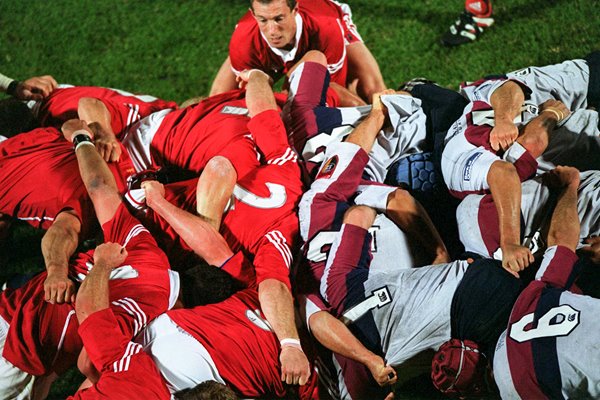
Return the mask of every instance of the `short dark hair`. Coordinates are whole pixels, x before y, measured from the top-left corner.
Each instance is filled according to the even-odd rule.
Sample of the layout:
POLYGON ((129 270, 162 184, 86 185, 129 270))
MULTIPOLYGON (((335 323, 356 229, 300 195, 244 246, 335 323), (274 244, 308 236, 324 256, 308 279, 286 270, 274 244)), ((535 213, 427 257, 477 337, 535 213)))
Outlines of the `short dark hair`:
MULTIPOLYGON (((253 11, 253 3, 256 2, 267 5, 272 3, 275 0, 250 0, 250 7, 253 11)), ((296 6, 296 0, 286 0, 286 2, 290 9, 293 10, 296 6)))
POLYGON ((231 388, 215 381, 209 380, 199 384, 195 387, 190 389, 185 389, 174 394, 175 399, 180 400, 237 400, 238 398, 231 388))
POLYGON ((19 133, 30 131, 38 127, 38 123, 29 107, 22 101, 12 98, 7 98, 0 101, 0 135, 7 137, 12 137, 19 133))
POLYGON ((196 306, 217 303, 226 299, 243 288, 231 275, 217 267, 211 266, 205 263, 200 263, 180 273, 180 279, 182 295, 182 300, 186 308, 191 308, 196 306))

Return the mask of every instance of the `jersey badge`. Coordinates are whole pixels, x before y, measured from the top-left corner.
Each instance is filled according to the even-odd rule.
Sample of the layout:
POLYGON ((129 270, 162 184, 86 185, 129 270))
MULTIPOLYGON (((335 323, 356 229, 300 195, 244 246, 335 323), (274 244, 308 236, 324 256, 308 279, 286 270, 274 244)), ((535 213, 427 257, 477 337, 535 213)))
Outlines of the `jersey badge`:
POLYGON ((260 311, 261 310, 255 309, 257 310, 249 310, 249 309, 245 311, 246 318, 256 326, 266 331, 272 332, 271 326, 270 325, 266 319, 262 318, 260 311))
POLYGON ((484 153, 480 152, 477 152, 471 156, 467 159, 463 173, 463 180, 466 181, 470 181, 471 177, 471 173, 472 171, 473 165, 478 158, 484 153))
POLYGON ((337 154, 326 161, 321 168, 316 178, 317 179, 327 179, 331 178, 331 177, 335 171, 336 168, 339 161, 337 154))
POLYGON ((229 106, 224 106, 222 110, 221 111, 222 114, 239 115, 243 115, 247 116, 248 114, 248 108, 229 106))

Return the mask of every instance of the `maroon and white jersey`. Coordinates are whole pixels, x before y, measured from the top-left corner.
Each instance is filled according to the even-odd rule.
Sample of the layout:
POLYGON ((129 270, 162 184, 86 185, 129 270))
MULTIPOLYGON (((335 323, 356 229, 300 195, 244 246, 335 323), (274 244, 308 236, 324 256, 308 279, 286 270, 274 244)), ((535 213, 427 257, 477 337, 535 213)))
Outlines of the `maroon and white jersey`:
MULTIPOLYGON (((129 255, 122 265, 111 272, 110 279, 110 297, 111 307, 119 323, 121 330, 126 336, 131 338, 138 334, 149 321, 173 306, 179 294, 179 278, 177 273, 170 270, 169 262, 163 251, 159 249, 154 239, 143 225, 128 212, 124 204, 121 204, 113 218, 102 226, 105 241, 119 243, 127 249, 129 255)), ((81 282, 93 267, 93 249, 85 253, 80 253, 76 259, 69 265, 69 274, 81 282)))
MULTIPOLYGON (((497 209, 491 194, 479 195, 474 194, 466 197, 458 207, 456 213, 460 238, 465 247, 465 251, 474 252, 482 255, 501 259, 500 238, 497 209)), ((551 193, 549 187, 543 183, 543 176, 539 176, 521 183, 521 210, 522 244, 530 249, 534 254, 543 252, 546 246, 543 240, 543 233, 548 229, 556 199, 551 193)), ((578 212, 581 223, 580 236, 580 247, 586 237, 600 235, 600 214, 597 209, 600 202, 600 173, 596 171, 581 172, 581 181, 578 191, 578 212)))
POLYGON ((43 284, 47 276, 46 271, 33 278, 20 288, 14 290, 8 289, 0 293, 0 316, 8 323, 9 327, 5 340, 2 357, 19 369, 29 374, 38 376, 53 372, 60 375, 75 364, 82 347, 82 343, 77 333, 78 325, 73 304, 68 303, 58 304, 50 304, 44 300, 45 295, 43 284))
MULTIPOLYGON (((460 199, 469 194, 476 193, 486 193, 489 189, 487 177, 490 168, 493 163, 503 159, 514 164, 522 182, 534 175, 537 169, 537 162, 525 148, 516 142, 504 153, 492 149, 490 142, 490 133, 494 126, 494 112, 491 105, 491 94, 507 80, 504 79, 491 79, 476 82, 464 90, 471 90, 473 99, 466 107, 461 118, 450 127, 445 139, 445 146, 442 154, 441 167, 445 183, 452 194, 460 199)), ((514 121, 517 126, 523 125, 538 115, 538 105, 526 102, 523 106, 521 114, 514 121)), ((531 91, 518 81, 513 81, 522 85, 527 96, 531 91)))
MULTIPOLYGON (((572 60, 568 60, 558 64, 550 65, 540 67, 532 66, 510 72, 500 79, 516 80, 520 82, 530 89, 530 99, 535 104, 541 104, 547 100, 552 99, 560 100, 572 111, 579 109, 583 109, 587 107, 587 98, 589 81, 590 69, 585 60, 581 59, 576 59, 572 60)), ((475 86, 468 85, 461 88, 462 94, 472 101, 477 100, 478 95, 474 93, 475 86)))
POLYGON ((308 13, 300 7, 296 15, 297 30, 295 34, 295 45, 290 51, 271 47, 260 31, 258 24, 253 15, 249 12, 242 17, 236 26, 231 38, 229 48, 229 54, 233 72, 237 75, 245 69, 260 69, 270 75, 275 81, 284 76, 309 50, 318 50, 326 56, 328 64, 327 68, 332 75, 332 80, 345 87, 348 67, 346 56, 344 23, 336 18, 308 13))
POLYGON ((600 322, 597 317, 600 312, 600 300, 588 296, 578 295, 569 291, 581 267, 575 254, 565 247, 553 246, 546 251, 542 265, 536 275, 536 279, 524 290, 513 307, 507 329, 500 337, 496 347, 493 367, 494 377, 503 399, 533 399, 600 398, 600 352, 597 345, 600 322))
MULTIPOLYGON (((303 263, 295 277, 297 281, 295 287, 302 302, 307 301, 303 306, 307 308, 307 316, 319 309, 329 308, 322 300, 320 287, 323 283, 325 267, 330 255, 331 245, 338 235, 341 228, 344 214, 352 205, 367 205, 382 213, 386 210, 387 196, 397 188, 362 180, 362 173, 369 157, 358 145, 343 142, 328 145, 325 155, 326 159, 310 188, 303 196, 299 206, 300 232, 303 243, 303 263)), ((370 231, 376 238, 374 252, 378 254, 378 261, 383 269, 385 264, 389 264, 387 256, 393 257, 397 262, 407 268, 419 263, 411 258, 410 245, 407 239, 395 225, 383 215, 378 215, 370 231), (388 253, 393 248, 397 249, 392 254, 388 253), (387 245, 395 242, 391 247, 387 245)))
POLYGON ((79 118, 77 113, 79 99, 86 97, 95 98, 103 102, 110 112, 112 129, 117 136, 139 120, 157 111, 165 109, 178 109, 176 102, 167 101, 150 96, 137 96, 130 93, 102 87, 84 86, 74 86, 72 87, 59 87, 43 100, 38 102, 33 102, 32 110, 42 126, 52 126, 60 128, 63 123, 70 119, 79 118))
MULTIPOLYGON (((257 288, 250 288, 237 293, 223 302, 189 309, 170 310, 167 315, 174 323, 201 344, 210 355, 218 376, 242 398, 285 397, 287 392, 286 384, 281 381, 281 373, 279 363, 280 346, 278 340, 261 311, 257 288)), ((310 399, 317 383, 317 375, 313 369, 308 384, 299 387, 299 395, 301 399, 310 399)), ((179 362, 179 360, 169 360, 168 354, 159 354, 152 352, 160 367, 179 362)), ((192 376, 180 378, 185 379, 197 380, 192 376)), ((161 371, 166 376, 171 376, 169 372, 161 371)), ((306 342, 302 348, 311 348, 306 342)), ((154 324, 147 328, 152 329, 154 324)))
MULTIPOLYGON (((370 106, 354 107, 330 107, 326 95, 329 84, 329 73, 325 67, 317 63, 305 62, 298 66, 290 76, 289 94, 287 103, 283 110, 283 117, 288 131, 289 141, 303 158, 309 175, 313 178, 324 159, 324 151, 329 144, 341 141, 370 113, 370 106)), ((409 96, 399 95, 386 95, 381 98, 386 107, 392 127, 381 130, 371 150, 365 172, 366 178, 378 182, 384 182, 388 170, 395 161, 411 153, 420 152, 424 149, 426 133, 426 116, 422 109, 420 100, 409 96)))
MULTIPOLYGON (((65 140, 57 128, 47 127, 20 134, 0 142, 0 213, 7 214, 27 222, 37 228, 48 229, 60 211, 71 210, 82 222, 82 236, 86 235, 95 218, 93 206, 81 179, 73 146, 65 140)), ((128 159, 124 158, 122 162, 109 164, 120 190, 125 187, 125 177, 128 171, 128 159)))
POLYGON ((101 375, 97 383, 89 388, 78 391, 75 395, 68 398, 73 400, 80 399, 137 399, 141 400, 156 399, 171 400, 171 395, 159 371, 151 357, 144 352, 141 345, 133 342, 129 337, 119 330, 118 323, 112 309, 108 308, 96 312, 87 317, 78 329, 89 357, 92 362, 101 375))
POLYGON ((258 156, 247 127, 249 121, 244 97, 245 91, 235 90, 206 99, 195 105, 174 111, 164 110, 153 114, 137 123, 127 132, 122 141, 137 171, 162 167, 174 167, 199 173, 211 158, 220 155, 229 159, 236 170, 238 178, 242 178, 247 172, 258 165, 258 156))
POLYGON ((514 163, 522 179, 533 167, 532 157, 516 142, 503 154, 494 151, 489 144, 489 135, 494 126, 494 112, 491 106, 491 97, 498 88, 508 81, 517 82, 524 91, 526 99, 521 108, 521 112, 513 122, 520 127, 524 125, 539 114, 539 106, 548 99, 561 100, 573 113, 570 117, 560 123, 553 131, 546 150, 537 160, 537 173, 542 173, 551 169, 558 165, 570 165, 582 170, 591 170, 600 169, 600 157, 595 150, 600 144, 597 111, 586 110, 589 75, 589 68, 585 60, 575 60, 543 67, 530 67, 495 78, 484 79, 462 87, 460 92, 471 102, 465 109, 462 117, 451 126, 445 140, 445 146, 442 156, 442 170, 446 184, 452 193, 460 198, 470 193, 482 193, 490 188, 485 180, 491 164, 495 161, 501 159, 514 163))

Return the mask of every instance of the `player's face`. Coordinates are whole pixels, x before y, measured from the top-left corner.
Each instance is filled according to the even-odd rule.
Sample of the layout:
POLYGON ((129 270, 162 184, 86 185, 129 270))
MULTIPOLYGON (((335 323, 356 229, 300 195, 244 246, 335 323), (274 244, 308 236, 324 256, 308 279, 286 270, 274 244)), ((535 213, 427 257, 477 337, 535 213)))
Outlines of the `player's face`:
POLYGON ((268 4, 263 4, 256 1, 252 2, 252 11, 260 30, 272 47, 288 50, 294 47, 295 43, 296 27, 296 9, 292 10, 287 4, 286 0, 275 0, 268 4))

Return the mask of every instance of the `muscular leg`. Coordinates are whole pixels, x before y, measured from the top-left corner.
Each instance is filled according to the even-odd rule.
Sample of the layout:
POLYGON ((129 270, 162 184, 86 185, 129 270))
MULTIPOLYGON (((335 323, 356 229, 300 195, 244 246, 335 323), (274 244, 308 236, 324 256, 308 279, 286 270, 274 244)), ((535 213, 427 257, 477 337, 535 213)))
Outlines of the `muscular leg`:
POLYGON ((237 180, 237 175, 232 163, 226 158, 221 156, 217 156, 209 160, 198 181, 196 193, 197 204, 196 209, 198 214, 206 221, 218 231, 220 227, 223 212, 228 203, 231 198, 235 184, 237 180))
POLYGON ((346 46, 348 62, 348 83, 356 79, 359 81, 356 89, 359 96, 368 103, 371 103, 373 94, 385 90, 386 88, 379 66, 375 58, 363 42, 355 42, 346 46))

